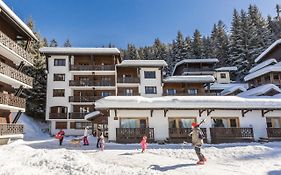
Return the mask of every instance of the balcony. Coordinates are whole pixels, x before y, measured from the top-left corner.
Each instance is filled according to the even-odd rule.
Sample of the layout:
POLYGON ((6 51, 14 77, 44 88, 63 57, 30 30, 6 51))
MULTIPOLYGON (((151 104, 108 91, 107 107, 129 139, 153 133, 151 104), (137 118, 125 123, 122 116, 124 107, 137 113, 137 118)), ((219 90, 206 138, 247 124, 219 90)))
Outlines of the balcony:
POLYGON ((114 71, 115 69, 115 65, 70 65, 70 71, 114 71))
MULTIPOLYGON (((191 142, 191 137, 187 135, 190 133, 191 133, 192 129, 190 128, 169 128, 169 142, 176 143, 183 143, 183 141, 190 142, 191 142)), ((207 142, 207 137, 206 128, 201 128, 202 132, 203 132, 205 137, 204 142, 207 142)))
POLYGON ((269 139, 272 140, 281 140, 281 128, 267 128, 267 134, 269 139))
POLYGON ((10 135, 23 134, 23 130, 24 126, 21 124, 0 124, 0 136, 6 135, 10 135))
POLYGON ((140 79, 136 77, 120 77, 117 79, 117 83, 140 83, 140 79))
POLYGON ((30 64, 33 64, 32 55, 30 54, 26 51, 14 41, 11 39, 6 35, 2 32, 0 30, 0 43, 1 43, 5 46, 10 50, 14 52, 19 56, 24 59, 30 64))
POLYGON ((5 105, 21 108, 25 108, 26 104, 26 100, 23 98, 22 98, 9 94, 0 93, 0 104, 5 105))
POLYGON ((148 142, 154 142, 154 128, 116 128, 116 142, 119 143, 139 143, 144 135, 148 136, 147 137, 148 142))
POLYGON ((69 98, 69 102, 93 102, 100 99, 101 98, 103 97, 99 96, 70 96, 69 98))
POLYGON ((72 113, 69 113, 69 119, 84 119, 85 115, 89 114, 87 113, 74 112, 70 112, 72 113))
POLYGON ((253 130, 252 128, 210 128, 211 136, 212 143, 222 143, 241 142, 250 142, 254 141, 254 137, 253 130))
POLYGON ((0 62, 0 73, 9 77, 22 83, 9 82, 9 80, 5 81, 5 82, 15 86, 16 87, 22 85, 27 85, 31 88, 32 88, 33 82, 33 78, 28 76, 25 74, 13 68, 2 62, 0 62))
POLYGON ((67 119, 67 113, 49 113, 49 119, 67 119))
POLYGON ((115 82, 109 81, 84 81, 74 80, 70 80, 69 82, 69 86, 115 86, 115 82))

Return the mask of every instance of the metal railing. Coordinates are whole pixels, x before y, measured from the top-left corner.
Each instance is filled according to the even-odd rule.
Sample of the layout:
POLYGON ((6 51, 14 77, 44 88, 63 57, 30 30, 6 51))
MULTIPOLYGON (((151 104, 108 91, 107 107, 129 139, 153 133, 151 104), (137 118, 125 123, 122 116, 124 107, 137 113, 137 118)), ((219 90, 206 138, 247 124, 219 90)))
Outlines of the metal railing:
POLYGON ((23 134, 23 130, 24 126, 21 124, 0 124, 0 135, 10 135, 19 134, 23 134))
POLYGON ((25 108, 26 104, 26 100, 23 98, 22 98, 9 94, 0 93, 0 104, 12 106, 21 108, 25 108))
POLYGON ((25 59, 29 62, 33 64, 32 55, 25 50, 20 46, 13 40, 8 37, 7 35, 0 31, 0 43, 1 43, 7 47, 11 50, 13 51, 21 57, 25 59))
POLYGON ((5 75, 9 76, 9 77, 19 81, 28 85, 31 86, 33 85, 33 78, 28 76, 25 74, 19 71, 14 68, 13 68, 2 62, 0 62, 0 73, 4 74, 5 75))

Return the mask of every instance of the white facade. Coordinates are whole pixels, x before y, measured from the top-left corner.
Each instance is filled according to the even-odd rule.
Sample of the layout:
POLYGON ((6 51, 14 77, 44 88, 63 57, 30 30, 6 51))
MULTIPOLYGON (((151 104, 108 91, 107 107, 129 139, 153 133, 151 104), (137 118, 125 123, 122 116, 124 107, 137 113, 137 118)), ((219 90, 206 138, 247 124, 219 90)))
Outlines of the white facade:
POLYGON ((140 68, 140 83, 139 87, 140 95, 142 96, 149 97, 162 96, 163 92, 162 81, 162 70, 159 68, 140 68), (156 94, 147 94, 145 91, 146 86, 147 87, 156 87, 156 94), (155 78, 145 78, 145 72, 155 72, 155 78))

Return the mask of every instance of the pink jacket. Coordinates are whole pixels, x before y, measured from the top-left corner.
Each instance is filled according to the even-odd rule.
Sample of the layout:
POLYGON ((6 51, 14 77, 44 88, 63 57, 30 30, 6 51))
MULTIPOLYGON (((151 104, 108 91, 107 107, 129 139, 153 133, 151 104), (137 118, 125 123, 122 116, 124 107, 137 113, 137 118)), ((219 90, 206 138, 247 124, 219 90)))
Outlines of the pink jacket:
POLYGON ((146 149, 147 147, 147 140, 146 139, 142 139, 142 141, 140 142, 142 149, 146 149))

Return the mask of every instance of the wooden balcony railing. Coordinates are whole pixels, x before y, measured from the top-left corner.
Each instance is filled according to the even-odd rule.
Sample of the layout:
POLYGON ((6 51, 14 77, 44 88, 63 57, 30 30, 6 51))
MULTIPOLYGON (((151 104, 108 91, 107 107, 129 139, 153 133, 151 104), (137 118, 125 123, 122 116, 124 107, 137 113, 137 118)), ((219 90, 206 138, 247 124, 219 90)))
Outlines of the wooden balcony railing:
POLYGON ((154 140, 154 128, 116 128, 116 142, 119 143, 139 143, 144 135, 146 135, 148 139, 148 142, 153 142, 154 140))
POLYGON ((49 119, 67 119, 67 113, 49 113, 49 119))
POLYGON ((93 102, 102 98, 101 96, 70 96, 69 98, 69 102, 93 102))
POLYGON ((23 98, 22 98, 9 94, 0 93, 0 104, 12 106, 21 108, 25 108, 26 106, 26 100, 23 98))
POLYGON ((2 62, 0 62, 0 73, 1 73, 14 79, 26 84, 30 86, 32 86, 33 82, 33 78, 28 76, 25 74, 13 68, 2 62))
POLYGON ((212 143, 218 143, 237 142, 249 142, 254 141, 254 137, 253 130, 252 128, 210 128, 211 136, 212 143))
POLYGON ((140 83, 140 78, 134 77, 128 77, 122 78, 124 77, 118 77, 117 82, 120 83, 140 83))
POLYGON ((74 112, 70 112, 72 113, 69 113, 69 119, 84 119, 85 115, 89 114, 87 113, 74 112))
POLYGON ((6 35, 2 32, 0 30, 0 43, 1 43, 7 47, 11 50, 13 51, 21 57, 28 61, 28 62, 33 63, 32 56, 14 41, 11 39, 6 35))
POLYGON ((69 82, 69 86, 115 86, 115 82, 111 81, 82 81, 70 80, 69 82))
POLYGON ((23 130, 24 126, 21 124, 0 124, 0 136, 3 135, 12 135, 19 134, 23 134, 23 130))
POLYGON ((278 139, 279 140, 280 139, 281 141, 281 128, 267 128, 267 134, 269 139, 278 139))
MULTIPOLYGON (((191 137, 187 135, 192 132, 192 128, 169 128, 169 142, 178 143, 182 143, 184 141, 191 142, 191 137)), ((204 134, 205 137, 204 142, 208 141, 207 140, 207 137, 206 128, 200 128, 204 134)))
POLYGON ((70 65, 70 70, 73 71, 114 71, 115 69, 115 65, 70 65))

